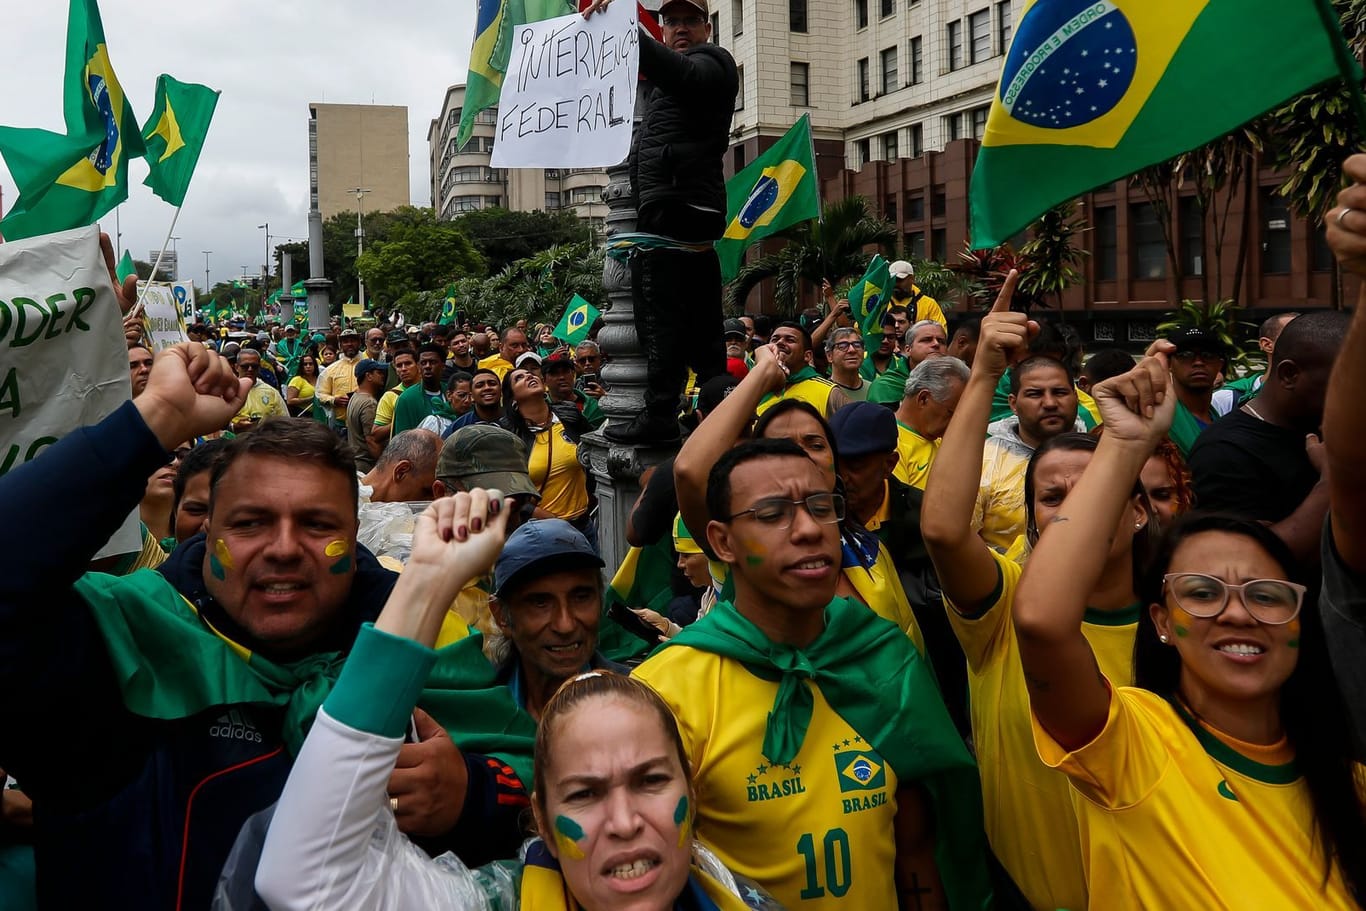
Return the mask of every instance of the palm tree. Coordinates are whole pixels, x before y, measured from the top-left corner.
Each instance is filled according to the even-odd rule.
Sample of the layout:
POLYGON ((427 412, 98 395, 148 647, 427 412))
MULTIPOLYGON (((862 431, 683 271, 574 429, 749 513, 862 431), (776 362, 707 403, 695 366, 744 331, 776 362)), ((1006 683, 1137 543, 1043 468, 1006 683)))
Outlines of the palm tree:
POLYGON ((784 247, 743 266, 728 288, 728 302, 732 308, 740 309, 755 286, 770 278, 775 280, 775 304, 779 315, 793 316, 801 309, 803 280, 816 288, 826 279, 836 287, 845 279, 862 275, 868 263, 865 247, 876 245, 889 252, 897 237, 895 227, 889 222, 871 215, 863 197, 850 197, 826 206, 822 219, 803 223, 776 235, 789 241, 784 247))

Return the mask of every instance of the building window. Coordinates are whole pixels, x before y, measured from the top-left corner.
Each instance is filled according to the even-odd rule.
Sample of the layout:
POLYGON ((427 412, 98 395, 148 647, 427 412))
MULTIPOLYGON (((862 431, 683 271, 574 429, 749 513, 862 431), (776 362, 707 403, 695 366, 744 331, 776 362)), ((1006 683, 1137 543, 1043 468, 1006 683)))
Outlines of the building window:
POLYGON ((1161 279, 1167 276, 1167 251, 1163 229, 1154 206, 1146 202, 1131 205, 1130 216, 1134 263, 1133 276, 1139 279, 1161 279))
POLYGON ((971 134, 972 138, 979 141, 983 139, 988 119, 990 109, 990 105, 986 105, 974 109, 968 113, 971 118, 972 130, 971 134))
POLYGON ((743 0, 732 0, 731 4, 732 16, 732 32, 733 36, 740 36, 743 32, 743 0))
POLYGON ((1262 187, 1261 192, 1261 208, 1263 232, 1262 243, 1262 270, 1268 274, 1280 274, 1289 273, 1292 267, 1290 217, 1287 203, 1284 197, 1279 195, 1274 187, 1262 187))
POLYGON ((854 0, 855 10, 856 27, 860 29, 867 27, 868 23, 868 0, 854 0))
POLYGON ((899 156, 898 132, 894 130, 886 133, 882 135, 883 155, 884 159, 888 161, 895 161, 899 156))
POLYGON ((1013 21, 1010 0, 996 3, 998 31, 999 53, 1004 54, 1008 51, 1013 31, 1013 21))
POLYGON ((956 112, 942 117, 946 143, 954 141, 962 138, 962 117, 961 112, 956 112))
POLYGON ((941 228, 936 228, 931 231, 931 257, 934 261, 943 262, 947 259, 947 234, 945 229, 941 228))
POLYGON ((1182 270, 1185 275, 1199 276, 1204 274, 1204 230, 1203 211, 1196 196, 1190 196, 1179 199, 1179 236, 1182 270))
POLYGON ((885 48, 880 53, 881 79, 881 94, 887 94, 899 88, 897 80, 897 47, 885 48))
POLYGON ((924 232, 910 232, 905 235, 905 251, 908 257, 912 259, 924 259, 925 251, 925 236, 924 232))
POLYGON ((737 111, 743 110, 745 103, 745 90, 744 69, 743 65, 737 65, 737 78, 738 88, 733 109, 737 111))
POLYGON ((809 64, 804 62, 798 62, 792 61, 790 65, 790 105, 804 107, 809 105, 809 64))
POLYGON ((946 216, 947 210, 947 204, 946 189, 944 185, 936 185, 932 187, 931 196, 931 216, 935 218, 942 218, 946 216))
POLYGON ((482 197, 478 196, 456 196, 451 201, 451 208, 455 213, 463 212, 476 211, 481 207, 482 197))
POLYGON ((869 98, 869 61, 867 57, 857 60, 858 102, 866 102, 869 98))
POLYGON ((560 192, 547 191, 544 196, 544 207, 547 212, 556 210, 560 208, 560 192))
POLYGON ((790 31, 798 33, 806 33, 808 29, 808 0, 789 0, 789 23, 790 31))
POLYGON ((962 23, 960 19, 948 23, 946 27, 946 35, 948 50, 949 69, 954 71, 963 67, 963 44, 962 23))
POLYGON ((991 13, 989 8, 970 14, 968 18, 970 38, 970 63, 977 63, 992 57, 991 13))
POLYGON ((1116 209, 1112 206, 1094 208, 1093 214, 1095 237, 1095 280, 1100 281, 1112 281, 1116 279, 1118 271, 1117 262, 1118 246, 1116 209))
POLYGON ((908 85, 920 84, 923 79, 923 64, 922 39, 919 35, 910 39, 908 46, 908 85))
POLYGON ((733 169, 735 173, 739 173, 746 165, 746 160, 745 149, 743 145, 738 145, 733 148, 733 169))
POLYGON ((897 201, 896 194, 886 194, 884 201, 884 207, 883 216, 887 221, 895 223, 897 219, 897 201))
POLYGON ((905 193, 905 217, 907 222, 916 222, 923 221, 925 212, 924 201, 924 197, 922 193, 905 193))
POLYGON ((895 4, 894 0, 880 0, 880 17, 884 19, 891 16, 895 13, 895 4))
POLYGON ((869 138, 864 138, 855 141, 855 161, 856 169, 860 169, 871 160, 871 144, 869 138))
POLYGON ((721 30, 719 13, 713 13, 710 18, 711 28, 712 42, 719 46, 721 45, 720 38, 721 30))
POLYGON ((910 142, 910 157, 914 158, 918 158, 922 156, 924 152, 923 137, 923 125, 919 123, 910 126, 909 130, 910 142))
POLYGON ((475 120, 476 124, 483 124, 496 125, 498 116, 497 108, 486 108, 477 114, 475 120))

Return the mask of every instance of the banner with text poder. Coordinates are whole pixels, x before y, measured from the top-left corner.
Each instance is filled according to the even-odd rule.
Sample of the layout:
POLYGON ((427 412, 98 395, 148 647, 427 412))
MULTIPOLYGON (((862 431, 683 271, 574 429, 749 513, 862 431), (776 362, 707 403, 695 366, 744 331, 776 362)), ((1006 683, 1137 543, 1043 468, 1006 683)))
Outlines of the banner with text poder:
POLYGON ((138 292, 143 304, 143 321, 154 354, 174 345, 188 340, 180 304, 177 298, 177 287, 173 284, 138 282, 138 292))
MULTIPOLYGON (((74 429, 99 422, 132 396, 121 316, 109 274, 100 252, 98 224, 84 228, 0 244, 0 390, 0 476, 41 454, 43 450, 74 429)), ((97 556, 135 552, 141 547, 136 510, 97 556)))
POLYGON ((500 95, 491 166, 496 167, 608 167, 622 162, 629 153, 639 65, 639 29, 635 3, 619 2, 588 18, 573 14, 519 26, 515 32, 511 57, 500 95))

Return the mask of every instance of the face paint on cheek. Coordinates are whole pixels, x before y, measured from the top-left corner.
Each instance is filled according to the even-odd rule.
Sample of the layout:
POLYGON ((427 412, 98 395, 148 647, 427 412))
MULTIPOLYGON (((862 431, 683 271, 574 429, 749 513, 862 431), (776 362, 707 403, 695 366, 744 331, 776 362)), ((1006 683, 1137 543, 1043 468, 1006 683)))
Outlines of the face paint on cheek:
POLYGON ((349 542, 341 539, 337 539, 328 543, 324 549, 325 556, 336 559, 329 569, 330 573, 336 575, 343 574, 350 570, 352 562, 349 542))
POLYGON ((741 539, 740 543, 744 548, 746 552, 745 559, 748 566, 757 566, 762 564, 767 551, 762 545, 750 539, 741 539))
POLYGON ((1188 636, 1194 619, 1183 609, 1178 607, 1172 609, 1173 626, 1173 630, 1178 638, 1184 638, 1188 636))
POLYGON ((231 554, 225 542, 220 538, 215 541, 213 552, 209 556, 210 571, 217 580, 221 581, 225 579, 226 571, 234 568, 231 554))
POLYGON ((564 815, 558 815, 554 822, 556 844, 562 855, 574 860, 583 860, 586 856, 577 843, 585 838, 585 833, 581 826, 574 820, 564 815))
POLYGON ((1300 634, 1301 626, 1300 621, 1298 619, 1290 621, 1286 626, 1288 632, 1290 637, 1286 644, 1289 649, 1299 649, 1300 645, 1300 634))
POLYGON ((681 796, 674 812, 674 822, 679 828, 679 832, 677 846, 681 848, 686 845, 691 834, 690 803, 687 794, 681 796))

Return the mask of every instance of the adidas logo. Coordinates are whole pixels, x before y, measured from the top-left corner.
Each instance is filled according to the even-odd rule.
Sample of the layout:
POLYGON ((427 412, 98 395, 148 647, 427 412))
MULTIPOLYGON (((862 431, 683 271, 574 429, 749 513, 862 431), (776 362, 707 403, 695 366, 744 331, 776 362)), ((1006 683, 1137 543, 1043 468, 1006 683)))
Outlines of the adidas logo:
POLYGON ((219 717, 214 725, 210 726, 209 737, 258 743, 263 741, 262 735, 256 727, 242 717, 239 711, 234 709, 219 717))

